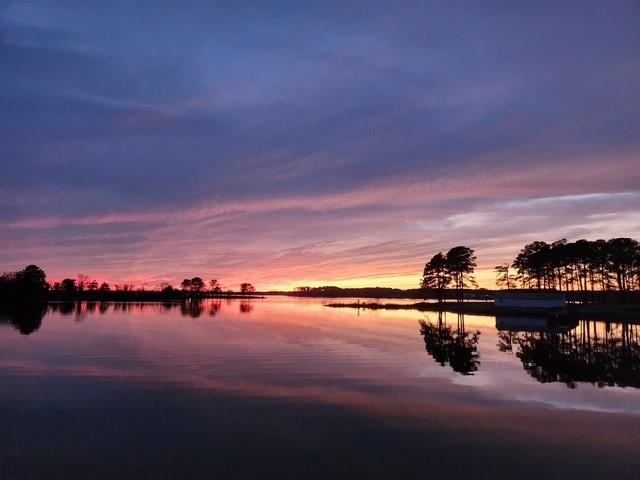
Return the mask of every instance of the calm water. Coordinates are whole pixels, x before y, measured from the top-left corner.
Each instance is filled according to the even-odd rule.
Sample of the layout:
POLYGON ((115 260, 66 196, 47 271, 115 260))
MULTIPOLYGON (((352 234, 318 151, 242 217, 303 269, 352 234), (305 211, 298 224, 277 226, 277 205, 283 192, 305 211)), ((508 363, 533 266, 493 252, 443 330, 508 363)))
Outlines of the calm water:
POLYGON ((55 304, 40 317, 2 318, 0 325, 0 478, 384 478, 640 478, 640 327, 580 321, 569 325, 547 325, 541 320, 429 314, 407 311, 362 311, 325 308, 319 300, 272 298, 250 302, 228 301, 186 305, 136 304, 55 304))

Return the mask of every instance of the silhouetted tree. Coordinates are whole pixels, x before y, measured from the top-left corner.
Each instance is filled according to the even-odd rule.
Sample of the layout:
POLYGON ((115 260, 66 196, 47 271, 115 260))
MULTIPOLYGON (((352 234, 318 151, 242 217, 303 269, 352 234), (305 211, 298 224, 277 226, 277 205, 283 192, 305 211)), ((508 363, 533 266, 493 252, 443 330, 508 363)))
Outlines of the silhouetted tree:
POLYGON ((4 272, 0 277, 0 298, 6 300, 16 296, 17 284, 16 276, 16 272, 4 272))
POLYGON ((523 288, 532 287, 531 282, 535 281, 539 290, 543 286, 542 281, 545 277, 544 275, 546 266, 549 256, 550 246, 545 242, 536 241, 526 245, 518 255, 513 263, 513 267, 517 270, 522 283, 523 288))
POLYGON ((607 242, 610 270, 616 281, 618 290, 622 291, 626 291, 630 290, 634 282, 632 277, 634 273, 638 274, 636 269, 640 255, 640 247, 637 241, 630 238, 614 238, 607 242))
POLYGON ((65 293, 74 293, 77 291, 76 282, 74 279, 66 278, 64 279, 61 281, 62 289, 65 293))
POLYGON ((471 274, 473 273, 476 265, 474 251, 468 247, 462 246, 458 246, 450 249, 446 255, 440 252, 433 256, 426 264, 423 271, 423 275, 420 286, 424 289, 432 289, 436 290, 438 302, 442 302, 445 295, 445 289, 453 282, 456 292, 456 299, 459 303, 464 301, 464 288, 470 285, 477 286, 474 279, 471 274))
POLYGON ((424 268, 421 284, 421 288, 426 289, 436 289, 438 302, 442 302, 444 297, 444 289, 448 286, 451 281, 451 277, 447 265, 446 257, 440 251, 430 259, 426 264, 424 268))
POLYGON ((187 291, 191 291, 191 279, 189 279, 185 278, 181 283, 180 287, 182 291, 189 292, 187 291))
POLYGON ((250 283, 242 283, 240 286, 240 292, 244 294, 250 294, 255 292, 255 287, 250 283))
POLYGON ((518 271, 518 278, 523 288, 554 289, 580 292, 583 298, 593 298, 597 290, 604 292, 614 289, 623 292, 640 289, 640 245, 636 240, 629 238, 616 238, 606 241, 601 239, 593 241, 582 239, 568 243, 565 238, 549 244, 539 241, 528 244, 520 251, 512 265, 518 271))
POLYGON ((496 273, 496 285, 500 288, 504 288, 508 290, 516 287, 515 279, 510 273, 510 269, 509 263, 503 263, 505 264, 498 265, 493 268, 496 273))
POLYGON ((465 246, 458 246, 450 249, 446 256, 446 268, 455 286, 456 292, 456 298, 458 302, 464 302, 464 288, 468 286, 468 282, 476 283, 471 276, 476 266, 474 251, 470 248, 465 246))
POLYGON ((83 292, 87 286, 89 282, 89 279, 87 275, 83 274, 79 274, 77 278, 77 284, 76 282, 77 289, 79 292, 83 292))
POLYGON ((16 273, 16 277, 23 295, 28 300, 35 301, 43 300, 49 287, 48 283, 46 281, 46 274, 42 269, 35 265, 29 265, 22 270, 16 273))
POLYGON ((44 271, 35 265, 29 265, 22 270, 15 272, 10 272, 0 275, 0 299, 6 302, 18 303, 23 302, 39 302, 44 300, 50 285, 46 281, 46 275, 44 271))
POLYGON ((196 294, 201 292, 204 290, 205 284, 202 278, 198 277, 193 277, 190 281, 190 290, 192 293, 196 293, 196 294))
POLYGON ((217 279, 213 279, 209 281, 209 288, 210 292, 214 293, 218 293, 221 292, 221 286, 218 281, 217 279))

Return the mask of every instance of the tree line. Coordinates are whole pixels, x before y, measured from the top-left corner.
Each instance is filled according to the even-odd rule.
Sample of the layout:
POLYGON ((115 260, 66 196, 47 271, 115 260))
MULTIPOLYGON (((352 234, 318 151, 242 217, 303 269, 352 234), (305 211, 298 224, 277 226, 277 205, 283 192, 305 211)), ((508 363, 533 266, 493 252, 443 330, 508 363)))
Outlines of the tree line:
MULTIPOLYGON (((200 277, 194 277, 190 279, 186 278, 180 283, 180 291, 198 294, 205 292, 216 294, 222 293, 223 289, 217 279, 213 279, 208 282, 208 288, 204 280, 200 277)), ((240 286, 240 293, 247 294, 255 293, 256 289, 251 283, 243 282, 240 286)), ((169 284, 166 283, 161 286, 161 291, 170 292, 176 290, 169 284)), ((230 290, 227 290, 227 293, 234 293, 230 290)))
MULTIPOLYGON (((206 285, 202 278, 198 277, 183 280, 177 289, 169 283, 162 283, 157 290, 145 290, 144 287, 137 288, 132 284, 116 284, 112 287, 109 283, 105 282, 100 283, 83 274, 78 275, 77 278, 67 278, 51 283, 47 282, 46 273, 39 267, 35 265, 29 265, 22 270, 14 272, 7 272, 0 274, 0 300, 7 302, 22 303, 43 301, 50 297, 57 298, 79 297, 98 298, 107 296, 122 297, 133 296, 137 297, 148 296, 171 297, 179 298, 187 296, 194 297, 209 294, 213 295, 234 294, 234 290, 228 289, 224 292, 222 287, 217 279, 212 279, 206 285)), ((251 283, 243 282, 240 286, 240 294, 249 295, 255 293, 256 289, 251 283)))
POLYGON ((616 290, 621 292, 640 291, 640 245, 638 241, 630 238, 613 238, 608 240, 598 240, 592 241, 583 239, 572 242, 563 239, 550 243, 535 241, 524 246, 512 262, 496 266, 497 285, 502 288, 548 289, 571 292, 603 291, 616 290))
MULTIPOLYGON (((626 292, 640 292, 640 242, 631 238, 613 238, 608 240, 589 240, 583 239, 572 242, 563 239, 550 243, 542 241, 534 241, 524 246, 513 261, 504 263, 495 267, 497 287, 504 289, 518 289, 551 290, 575 292, 574 297, 593 301, 597 296, 591 292, 599 292, 618 291, 621 299, 627 298, 626 292)), ((455 246, 446 253, 440 252, 434 255, 425 265, 420 285, 423 290, 430 290, 436 293, 438 301, 442 302, 449 291, 453 288, 457 302, 463 302, 465 288, 477 287, 473 274, 477 265, 474 250, 465 246, 455 246)))

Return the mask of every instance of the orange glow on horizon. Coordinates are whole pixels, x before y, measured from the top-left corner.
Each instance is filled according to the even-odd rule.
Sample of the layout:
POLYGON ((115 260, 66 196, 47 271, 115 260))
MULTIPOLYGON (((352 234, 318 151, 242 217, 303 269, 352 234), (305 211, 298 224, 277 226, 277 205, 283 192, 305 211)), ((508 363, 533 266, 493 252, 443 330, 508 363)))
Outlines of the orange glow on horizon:
MULTIPOLYGON (((420 273, 413 275, 357 276, 350 278, 333 279, 329 278, 305 278, 280 282, 269 283, 252 282, 248 275, 246 280, 253 284, 258 291, 292 291, 301 286, 311 287, 332 286, 343 288, 368 288, 373 287, 407 289, 417 288, 420 280, 420 273)), ((96 280, 99 286, 104 282, 108 283, 112 290, 115 286, 132 285, 134 289, 159 290, 162 283, 168 283, 178 289, 181 280, 161 279, 152 279, 141 277, 115 280, 105 276, 96 276, 88 275, 88 281, 96 280)), ((484 268, 476 270, 475 277, 479 288, 495 289, 495 275, 492 269, 484 268)), ((225 282, 223 278, 218 278, 224 290, 239 290, 239 282, 225 282)), ((57 282, 61 282, 65 278, 78 279, 74 276, 62 277, 56 276, 55 278, 49 277, 48 281, 52 285, 57 282)), ((184 276, 188 277, 199 276, 208 284, 210 276, 194 274, 184 276)))
MULTIPOLYGON (((265 287, 258 286, 259 290, 270 291, 268 290, 289 291, 293 290, 297 287, 306 286, 310 287, 333 286, 344 288, 388 287, 387 288, 409 289, 418 288, 419 283, 421 276, 419 272, 414 275, 376 276, 366 277, 366 276, 344 279, 303 279, 298 281, 294 281, 270 284, 265 287)), ((495 281, 495 274, 491 268, 476 269, 475 277, 479 287, 482 288, 492 289, 496 288, 495 281)))

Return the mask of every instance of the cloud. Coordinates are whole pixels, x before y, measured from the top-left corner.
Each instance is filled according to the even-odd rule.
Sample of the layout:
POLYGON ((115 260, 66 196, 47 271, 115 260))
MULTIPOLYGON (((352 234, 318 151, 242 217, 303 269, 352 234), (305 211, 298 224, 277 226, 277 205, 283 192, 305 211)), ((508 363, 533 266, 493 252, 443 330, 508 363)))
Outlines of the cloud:
POLYGON ((304 279, 349 279, 374 275, 407 277, 432 249, 469 241, 478 245, 479 258, 497 258, 487 247, 500 237, 514 255, 518 243, 537 235, 598 236, 605 233, 634 236, 638 230, 629 205, 639 190, 640 60, 637 55, 639 9, 632 1, 605 7, 599 2, 587 2, 579 12, 559 5, 509 6, 488 3, 464 9, 448 2, 386 4, 374 2, 364 12, 359 5, 327 2, 310 10, 294 4, 253 7, 194 2, 187 9, 168 2, 115 3, 109 8, 69 1, 52 6, 40 3, 14 2, 0 9, 0 65, 6 73, 0 80, 0 223, 3 227, 0 266, 10 268, 37 260, 59 276, 64 268, 94 272, 98 275, 167 278, 194 270, 220 271, 236 280, 246 271, 268 285, 304 279), (319 256, 317 245, 330 245, 335 261, 319 256), (378 249, 376 254, 358 256, 357 248, 378 249))

